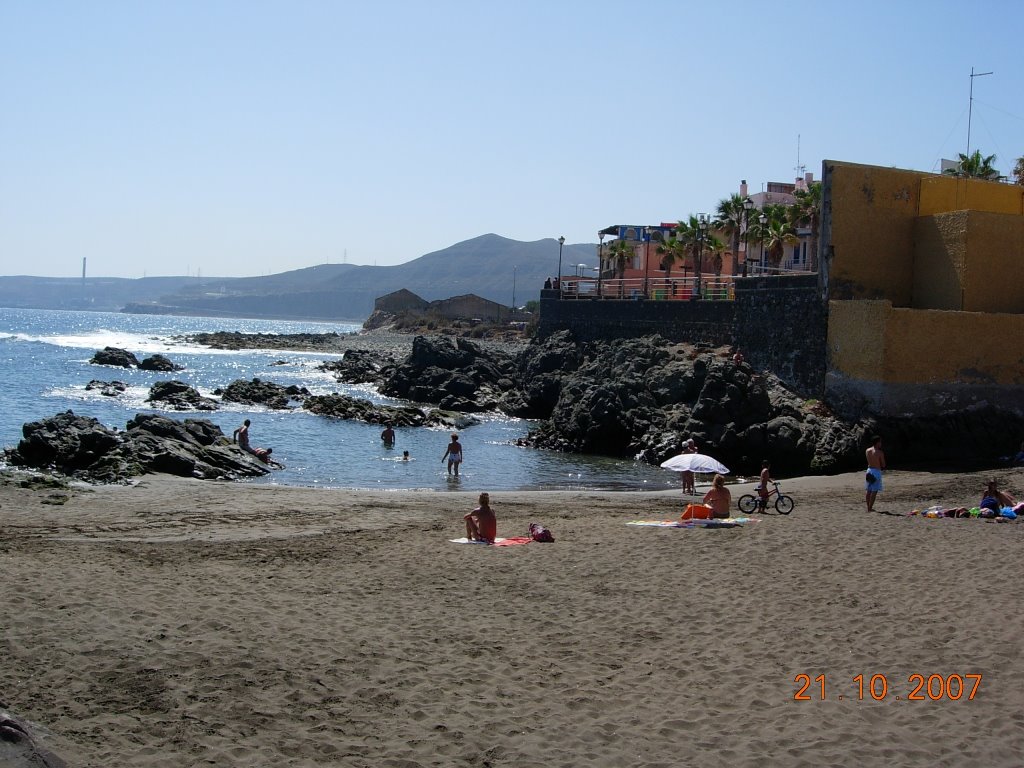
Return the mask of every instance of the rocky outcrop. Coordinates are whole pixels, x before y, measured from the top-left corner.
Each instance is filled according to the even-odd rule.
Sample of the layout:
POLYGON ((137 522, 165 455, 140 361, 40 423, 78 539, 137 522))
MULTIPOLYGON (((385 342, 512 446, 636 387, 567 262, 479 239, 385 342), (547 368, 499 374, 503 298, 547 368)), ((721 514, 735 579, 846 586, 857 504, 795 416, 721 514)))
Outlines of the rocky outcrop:
POLYGON ((738 472, 753 473, 767 457, 778 473, 842 470, 859 462, 864 429, 840 421, 792 395, 775 377, 732 362, 725 351, 671 344, 657 336, 579 345, 567 333, 553 335, 532 354, 521 358, 520 369, 522 402, 514 409, 522 415, 548 419, 521 442, 528 445, 559 450, 617 456, 631 456, 655 464, 681 451, 682 442, 692 436, 701 452, 710 454, 738 472))
POLYGON ((126 368, 137 367, 140 363, 134 354, 123 349, 108 346, 101 350, 96 352, 89 362, 92 364, 103 365, 107 365, 126 368))
POLYGON ((175 364, 165 356, 160 354, 155 354, 142 360, 138 365, 139 369, 144 370, 163 372, 172 372, 182 370, 183 367, 175 364))
POLYGON ((466 339, 418 336, 414 339, 411 353, 406 360, 386 370, 381 390, 383 394, 424 403, 435 404, 445 409, 467 412, 487 411, 499 408, 505 396, 515 388, 516 365, 511 357, 499 351, 485 351, 482 347, 466 339))
POLYGON ((250 381, 236 380, 223 389, 214 390, 214 394, 220 395, 222 400, 244 404, 258 405, 280 410, 290 408, 293 401, 303 399, 311 394, 306 388, 293 385, 287 387, 255 378, 250 381))
POLYGON ((350 349, 345 352, 341 360, 327 361, 317 366, 319 370, 332 373, 338 382, 357 383, 373 383, 378 381, 381 377, 383 369, 391 362, 381 355, 368 350, 356 349, 350 349))
POLYGON ((124 431, 108 428, 93 418, 78 416, 69 411, 41 421, 23 425, 23 438, 16 448, 4 451, 6 461, 12 465, 54 472, 91 482, 122 483, 150 471, 203 479, 235 479, 265 475, 270 469, 255 457, 230 442, 217 426, 208 421, 188 419, 182 422, 154 414, 140 414, 128 422, 124 431))
POLYGON ((303 407, 312 413, 333 418, 356 420, 374 424, 391 424, 395 426, 439 426, 463 428, 476 421, 471 417, 439 409, 424 410, 411 406, 389 406, 377 405, 368 400, 334 393, 329 395, 314 395, 305 399, 303 407))
POLYGON ((108 382, 97 380, 91 380, 85 387, 85 391, 99 390, 102 395, 110 397, 115 397, 124 393, 127 389, 127 385, 121 381, 115 380, 108 382))
POLYGON ((189 410, 212 411, 218 408, 217 401, 204 397, 196 390, 184 382, 177 380, 173 380, 154 383, 151 387, 147 401, 172 410, 189 410))

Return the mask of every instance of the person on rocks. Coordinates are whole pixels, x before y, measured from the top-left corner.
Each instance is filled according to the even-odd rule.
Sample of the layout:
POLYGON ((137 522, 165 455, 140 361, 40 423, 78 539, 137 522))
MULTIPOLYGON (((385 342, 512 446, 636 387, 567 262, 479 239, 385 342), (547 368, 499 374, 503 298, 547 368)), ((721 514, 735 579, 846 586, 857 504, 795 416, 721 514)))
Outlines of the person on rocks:
POLYGON ((251 453, 256 457, 265 463, 276 468, 283 469, 284 465, 271 458, 273 449, 268 447, 269 448, 256 448, 251 450, 251 453))
POLYGON ((485 492, 480 494, 478 499, 479 507, 463 517, 466 524, 466 538, 472 541, 482 541, 488 543, 493 543, 496 537, 496 528, 497 524, 495 514, 489 505, 489 494, 485 492))
POLYGON ((882 440, 880 436, 876 435, 871 438, 871 446, 865 452, 868 467, 865 476, 866 503, 867 511, 872 513, 878 492, 882 491, 882 473, 886 466, 884 452, 881 446, 882 440))
POLYGON ((704 504, 708 505, 713 509, 713 518, 729 518, 731 507, 731 493, 725 484, 725 480, 724 476, 720 474, 716 474, 713 479, 712 486, 710 490, 704 495, 703 500, 704 504))
POLYGON ((462 446, 456 433, 451 433, 451 441, 447 447, 445 453, 442 457, 442 463, 447 459, 447 470, 449 475, 459 476, 459 469, 463 459, 463 451, 462 446))
POLYGON ((249 437, 249 430, 251 423, 250 419, 245 419, 242 426, 233 431, 233 441, 239 445, 244 450, 251 452, 253 452, 250 446, 249 437))
POLYGON ((386 447, 394 447, 396 440, 396 434, 391 423, 388 423, 381 434, 381 439, 386 447))

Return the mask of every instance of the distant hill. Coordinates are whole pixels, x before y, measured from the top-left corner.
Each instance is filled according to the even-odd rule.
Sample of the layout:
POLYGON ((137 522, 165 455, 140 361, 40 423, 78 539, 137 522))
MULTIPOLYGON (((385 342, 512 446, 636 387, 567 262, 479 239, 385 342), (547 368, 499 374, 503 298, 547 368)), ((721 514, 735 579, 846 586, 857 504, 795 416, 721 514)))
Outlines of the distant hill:
MULTIPOLYGON (((513 301, 513 279, 517 305, 537 297, 545 279, 557 271, 559 245, 554 238, 524 243, 489 233, 395 266, 364 266, 345 264, 326 264, 267 276, 240 278, 181 278, 99 279, 0 277, 0 305, 18 307, 103 310, 234 317, 328 320, 361 320, 370 315, 375 298, 405 288, 429 301, 470 293, 510 306, 513 301), (155 280, 167 281, 157 287, 155 280)), ((573 264, 596 264, 596 244, 564 244, 562 255, 562 273, 571 273, 573 264)))

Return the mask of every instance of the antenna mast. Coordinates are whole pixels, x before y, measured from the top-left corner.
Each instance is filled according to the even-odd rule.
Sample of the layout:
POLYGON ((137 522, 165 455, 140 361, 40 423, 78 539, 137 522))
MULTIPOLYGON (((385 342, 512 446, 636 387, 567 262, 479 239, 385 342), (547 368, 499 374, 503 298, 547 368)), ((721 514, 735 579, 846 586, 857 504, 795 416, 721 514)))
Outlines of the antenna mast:
POLYGON ((796 170, 798 175, 798 179, 802 179, 806 168, 806 166, 800 163, 800 134, 798 134, 797 147, 797 164, 793 170, 796 170))
POLYGON ((972 116, 973 98, 973 80, 974 78, 993 74, 993 72, 975 73, 972 66, 970 77, 969 115, 967 139, 967 156, 970 157, 971 118, 972 116))

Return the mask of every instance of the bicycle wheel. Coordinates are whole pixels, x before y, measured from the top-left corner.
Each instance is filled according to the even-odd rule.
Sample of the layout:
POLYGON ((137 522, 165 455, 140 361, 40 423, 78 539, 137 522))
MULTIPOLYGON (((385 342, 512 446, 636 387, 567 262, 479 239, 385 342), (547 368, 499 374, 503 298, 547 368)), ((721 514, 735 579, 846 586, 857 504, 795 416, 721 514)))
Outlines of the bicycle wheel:
POLYGON ((752 513, 758 508, 759 500, 757 496, 751 494, 747 494, 740 497, 738 504, 740 511, 746 514, 752 513))
POLYGON ((795 505, 793 499, 788 496, 780 494, 775 503, 775 508, 778 513, 783 515, 787 515, 791 513, 795 505))

